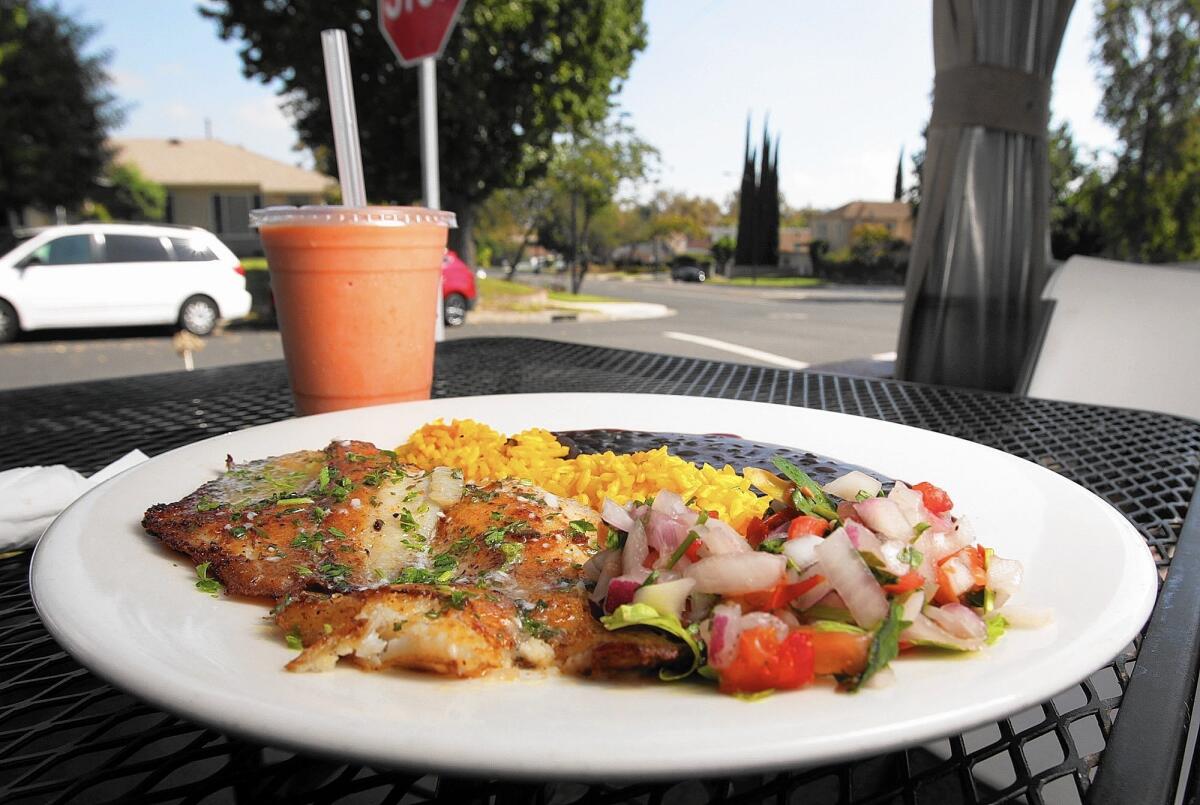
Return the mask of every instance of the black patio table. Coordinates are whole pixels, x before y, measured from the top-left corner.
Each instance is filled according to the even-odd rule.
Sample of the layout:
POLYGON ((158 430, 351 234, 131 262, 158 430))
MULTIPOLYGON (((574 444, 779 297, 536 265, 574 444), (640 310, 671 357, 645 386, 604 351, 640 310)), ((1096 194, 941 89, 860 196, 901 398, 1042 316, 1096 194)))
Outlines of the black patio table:
MULTIPOLYGON (((1044 704, 948 739, 845 764, 726 779, 600 784, 449 778, 415 771, 372 768, 261 746, 171 716, 109 686, 80 666, 55 643, 36 617, 27 580, 28 553, 0 559, 0 802, 122 801, 471 802, 517 803, 697 802, 891 803, 1026 802, 1170 803, 1194 800, 1192 705, 1195 697, 1200 636, 1200 505, 1194 504, 1200 467, 1200 423, 1159 414, 810 372, 799 372, 529 339, 463 339, 438 346, 434 397, 550 391, 648 392, 755 400, 836 411, 912 425, 990 445, 1062 473, 1118 507, 1147 541, 1163 576, 1157 607, 1144 634, 1109 664, 1044 704)), ((135 446, 153 455, 213 435, 287 418, 293 414, 283 363, 275 362, 202 371, 0 392, 0 468, 61 462, 88 474, 135 446)))

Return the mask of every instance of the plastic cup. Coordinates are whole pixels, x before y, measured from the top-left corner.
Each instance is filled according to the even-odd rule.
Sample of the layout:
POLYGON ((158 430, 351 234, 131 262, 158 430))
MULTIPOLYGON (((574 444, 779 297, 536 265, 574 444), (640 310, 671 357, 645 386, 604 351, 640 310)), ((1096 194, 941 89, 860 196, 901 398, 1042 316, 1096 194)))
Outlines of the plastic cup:
POLYGON ((270 268, 271 284, 295 408, 302 415, 408 400, 428 399, 431 391, 437 294, 449 228, 456 225, 454 213, 421 208, 312 206, 308 207, 273 207, 251 211, 251 225, 258 227, 270 268))

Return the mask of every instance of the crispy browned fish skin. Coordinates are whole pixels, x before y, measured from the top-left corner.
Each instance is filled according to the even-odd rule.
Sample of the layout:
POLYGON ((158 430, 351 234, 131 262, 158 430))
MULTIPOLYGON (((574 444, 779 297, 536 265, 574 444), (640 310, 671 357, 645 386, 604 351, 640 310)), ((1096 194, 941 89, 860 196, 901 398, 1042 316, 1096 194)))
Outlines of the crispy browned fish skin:
POLYGON ((313 498, 313 502, 293 505, 253 504, 240 511, 231 511, 230 498, 237 500, 236 482, 227 475, 206 484, 179 502, 152 506, 144 515, 143 528, 168 546, 189 555, 196 563, 210 562, 209 574, 221 581, 230 593, 277 598, 306 589, 348 589, 378 584, 381 580, 370 572, 369 559, 379 529, 369 503, 374 487, 363 482, 395 465, 392 458, 367 442, 334 442, 322 452, 304 451, 246 465, 252 468, 268 465, 294 475, 298 488, 287 490, 297 496, 313 498), (342 501, 317 489, 318 474, 327 465, 335 478, 349 478, 352 488, 342 501), (319 531, 326 535, 341 532, 346 538, 307 539, 319 531), (313 512, 319 507, 330 512, 319 521, 313 512), (246 529, 237 537, 235 529, 246 529))
POLYGON ((654 669, 678 660, 684 649, 655 632, 634 630, 608 631, 593 617, 583 592, 544 592, 535 604, 518 604, 502 594, 468 587, 440 587, 412 584, 330 596, 305 594, 279 612, 275 621, 284 632, 300 637, 305 650, 287 666, 292 671, 328 671, 342 655, 366 670, 398 667, 463 677, 478 676, 492 670, 516 667, 534 668, 556 666, 567 673, 586 676, 607 676, 622 672, 654 669), (388 641, 401 641, 395 650, 388 641))

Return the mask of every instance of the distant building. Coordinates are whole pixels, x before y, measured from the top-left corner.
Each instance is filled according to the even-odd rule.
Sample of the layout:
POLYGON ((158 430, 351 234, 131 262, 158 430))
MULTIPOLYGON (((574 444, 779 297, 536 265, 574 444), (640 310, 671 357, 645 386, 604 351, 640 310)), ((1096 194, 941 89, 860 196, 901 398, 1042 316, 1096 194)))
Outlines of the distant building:
POLYGON ((779 268, 788 270, 787 273, 802 276, 810 276, 813 272, 813 266, 810 253, 810 248, 813 238, 811 227, 780 227, 779 234, 779 268))
POLYGON ((215 139, 114 139, 114 162, 135 165, 145 177, 164 186, 167 192, 166 222, 196 226, 212 231, 239 256, 262 252, 256 232, 249 227, 248 214, 252 208, 275 205, 306 205, 323 203, 326 192, 337 185, 335 180, 318 172, 297 167, 215 139))
POLYGON ((849 247, 854 228, 862 224, 883 225, 894 239, 911 244, 913 233, 913 221, 911 208, 907 202, 876 202, 859 200, 851 202, 829 211, 821 213, 815 213, 810 216, 809 223, 813 239, 827 242, 831 251, 849 247))

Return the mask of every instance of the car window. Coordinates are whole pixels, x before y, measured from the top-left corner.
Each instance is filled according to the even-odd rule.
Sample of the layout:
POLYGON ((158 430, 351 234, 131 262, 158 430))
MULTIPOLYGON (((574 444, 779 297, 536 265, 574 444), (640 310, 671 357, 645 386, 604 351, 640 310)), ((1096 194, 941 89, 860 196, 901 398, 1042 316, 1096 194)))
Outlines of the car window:
POLYGON ((176 261, 211 261, 217 259, 209 247, 200 238, 170 238, 176 261))
POLYGON ((86 234, 78 234, 59 237, 45 243, 36 249, 22 261, 22 266, 35 265, 60 265, 83 264, 94 262, 91 246, 91 236, 86 234))
POLYGON ((170 259, 160 239, 155 237, 128 235, 108 234, 105 238, 105 256, 106 262, 118 263, 130 262, 166 261, 170 259))

